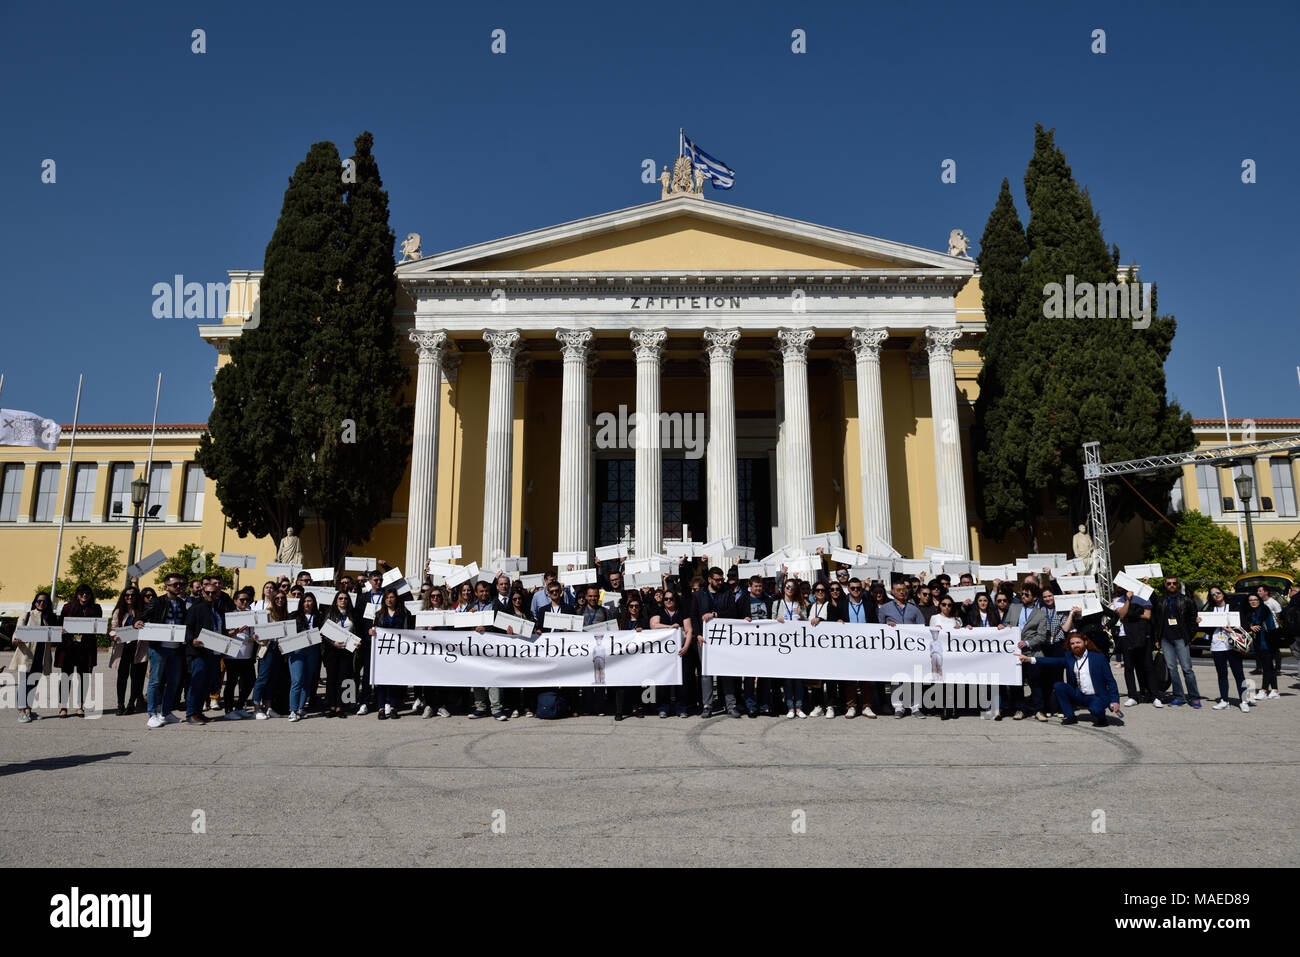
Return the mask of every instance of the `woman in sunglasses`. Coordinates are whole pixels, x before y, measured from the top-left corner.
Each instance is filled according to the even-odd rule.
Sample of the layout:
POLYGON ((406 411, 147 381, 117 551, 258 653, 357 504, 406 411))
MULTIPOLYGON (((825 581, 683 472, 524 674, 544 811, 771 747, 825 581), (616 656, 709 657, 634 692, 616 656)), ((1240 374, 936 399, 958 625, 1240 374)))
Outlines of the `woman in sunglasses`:
MULTIPOLYGON (((351 677, 354 652, 347 651, 346 644, 322 636, 320 647, 326 676, 325 717, 346 718, 347 713, 342 706, 342 683, 351 677)), ((355 634, 355 615, 350 596, 345 590, 338 590, 326 615, 326 619, 344 630, 355 634)))
MULTIPOLYGON (((969 628, 962 618, 958 617, 960 609, 957 608, 957 604, 950 596, 944 595, 938 599, 935 613, 929 621, 930 628, 947 631, 969 628)), ((940 683, 940 689, 943 699, 941 710, 941 720, 955 720, 959 715, 955 704, 956 686, 949 683, 940 683)))
POLYGON ((141 614, 143 607, 138 590, 134 587, 129 587, 122 592, 112 614, 110 634, 114 642, 110 656, 109 669, 117 665, 117 716, 133 715, 137 707, 146 708, 143 691, 148 662, 148 643, 135 640, 134 622, 141 614), (130 681, 130 698, 126 696, 128 680, 130 681))
MULTIPOLYGON (((75 671, 78 683, 69 686, 71 703, 75 704, 77 717, 85 717, 84 703, 89 684, 89 676, 94 670, 97 658, 97 638, 95 634, 65 633, 56 658, 56 664, 69 680, 75 671)), ((89 585, 82 584, 77 587, 72 601, 65 605, 59 616, 59 624, 65 624, 67 618, 103 618, 101 606, 95 601, 93 592, 89 585)), ((59 717, 67 717, 67 707, 61 707, 59 717)))
MULTIPOLYGON (((842 585, 837 581, 832 583, 818 582, 812 587, 812 600, 808 607, 810 625, 817 626, 824 621, 831 622, 846 621, 847 617, 840 607, 840 600, 836 593, 842 593, 842 585)), ((809 713, 810 717, 824 717, 832 719, 836 716, 834 704, 840 693, 839 682, 828 680, 820 680, 822 702, 809 713)))
MULTIPOLYGON (((1249 695, 1243 668, 1244 657, 1227 641, 1228 628, 1215 627, 1210 630, 1212 656, 1218 677, 1219 697, 1212 710, 1223 710, 1229 707, 1228 671, 1231 667, 1235 687, 1239 690, 1239 707, 1242 712, 1250 712, 1249 695)), ((1206 605, 1202 613, 1225 613, 1231 611, 1222 588, 1210 587, 1206 605)), ((1198 614, 1198 624, 1202 620, 1198 614)))
MULTIPOLYGON (((682 684, 669 689, 670 700, 675 706, 678 718, 688 718, 691 682, 686 665, 686 655, 693 645, 692 624, 689 615, 684 613, 680 607, 676 592, 673 588, 661 589, 662 607, 649 619, 649 628, 654 629, 680 628, 682 633, 681 642, 678 655, 683 658, 682 684)), ((662 702, 659 706, 659 718, 667 718, 669 702, 662 702)))
MULTIPOLYGON (((531 600, 520 583, 515 583, 510 586, 503 611, 510 615, 530 621, 534 620, 530 608, 531 600)), ((535 713, 535 705, 537 690, 533 688, 515 688, 516 707, 512 709, 511 718, 533 717, 535 713)), ((513 633, 513 629, 508 629, 508 633, 513 633)))
MULTIPOLYGON (((626 594, 617 616, 619 631, 641 631, 649 627, 649 616, 639 592, 631 591, 626 594)), ((615 693, 615 721, 622 721, 625 716, 625 695, 629 688, 618 686, 615 693)), ((631 712, 634 717, 644 718, 644 708, 638 703, 631 712)), ((640 688, 632 688, 631 691, 636 695, 640 688)))
MULTIPOLYGON (((772 619, 781 622, 808 621, 808 606, 803 599, 800 581, 788 578, 783 584, 781 594, 772 605, 772 619)), ((784 696, 787 709, 786 719, 803 718, 809 717, 802 708, 805 689, 803 679, 783 679, 784 696)))
MULTIPOLYGON (((9 673, 16 675, 24 675, 19 719, 20 723, 28 723, 40 717, 29 706, 32 687, 46 670, 46 643, 31 644, 15 639, 14 643, 15 649, 8 666, 9 673)), ((36 595, 28 612, 17 624, 30 627, 54 627, 59 625, 58 616, 54 614, 49 593, 41 592, 36 595)))

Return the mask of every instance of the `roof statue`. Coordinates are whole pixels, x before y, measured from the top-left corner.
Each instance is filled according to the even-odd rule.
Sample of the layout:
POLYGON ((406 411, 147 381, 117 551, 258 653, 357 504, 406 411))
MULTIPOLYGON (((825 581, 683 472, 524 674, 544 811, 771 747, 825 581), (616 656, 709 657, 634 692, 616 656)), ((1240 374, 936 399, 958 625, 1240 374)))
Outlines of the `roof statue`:
POLYGON ((662 188, 661 199, 666 199, 673 195, 684 194, 702 197, 704 183, 706 179, 704 172, 696 168, 689 156, 683 155, 676 158, 670 175, 666 164, 659 178, 662 188))
POLYGON ((410 261, 416 261, 422 259, 421 244, 421 238, 419 234, 415 233, 410 233, 401 245, 402 258, 398 264, 410 261))
POLYGON ((950 233, 948 244, 948 255, 970 259, 969 252, 970 242, 964 235, 962 229, 953 229, 950 233))

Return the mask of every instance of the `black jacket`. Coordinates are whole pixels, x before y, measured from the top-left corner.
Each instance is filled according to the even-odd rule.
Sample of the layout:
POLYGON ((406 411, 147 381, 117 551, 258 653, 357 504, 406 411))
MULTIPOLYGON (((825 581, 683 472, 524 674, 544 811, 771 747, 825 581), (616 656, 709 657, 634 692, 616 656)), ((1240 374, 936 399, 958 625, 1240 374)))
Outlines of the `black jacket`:
POLYGON ((1198 630, 1197 615, 1199 610, 1195 599, 1183 593, 1177 593, 1171 597, 1165 594, 1153 596, 1152 630, 1156 640, 1181 639, 1190 643, 1198 630), (1177 622, 1173 627, 1168 624, 1171 618, 1177 622))
POLYGON ((216 606, 216 610, 221 620, 221 628, 216 627, 212 619, 213 607, 204 600, 193 603, 187 613, 185 621, 186 629, 185 645, 187 658, 212 655, 209 649, 201 647, 195 647, 194 642, 201 630, 206 629, 225 634, 224 619, 225 613, 219 601, 216 606))

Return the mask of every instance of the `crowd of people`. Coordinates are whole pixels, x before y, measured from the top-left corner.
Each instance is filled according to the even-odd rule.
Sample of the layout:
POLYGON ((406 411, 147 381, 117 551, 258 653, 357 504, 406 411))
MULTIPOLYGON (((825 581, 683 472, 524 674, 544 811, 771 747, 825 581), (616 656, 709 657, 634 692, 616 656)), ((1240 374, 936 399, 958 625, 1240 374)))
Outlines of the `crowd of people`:
MULTIPOLYGON (((568 587, 549 571, 535 590, 506 573, 448 588, 427 574, 415 595, 384 586, 382 570, 337 576, 329 604, 320 604, 308 573, 226 593, 221 577, 165 576, 161 592, 132 584, 121 593, 109 616, 110 670, 116 672, 116 715, 146 714, 150 729, 173 723, 206 724, 219 713, 230 719, 374 716, 383 721, 403 716, 491 718, 502 721, 539 714, 539 689, 375 686, 370 673, 370 644, 378 629, 416 629, 410 601, 425 611, 502 612, 545 629, 548 614, 580 616, 585 626, 613 620, 619 630, 681 629, 682 684, 653 690, 648 703, 641 689, 556 689, 546 697, 549 717, 558 700, 567 714, 678 717, 878 718, 936 715, 947 721, 973 711, 982 718, 1047 721, 1053 715, 1074 724, 1076 709, 1087 710, 1098 725, 1122 705, 1109 657, 1122 669, 1126 695, 1122 706, 1202 707, 1189 649, 1196 632, 1206 629, 1219 683, 1215 711, 1234 706, 1247 713, 1259 701, 1277 698, 1281 646, 1300 633, 1300 587, 1292 586, 1285 607, 1263 587, 1251 595, 1240 630, 1199 625, 1202 613, 1228 610, 1224 590, 1213 586, 1203 607, 1170 575, 1149 601, 1127 591, 1099 615, 1087 616, 1045 571, 956 600, 949 576, 862 582, 844 566, 809 580, 793 577, 739 579, 737 570, 703 566, 666 577, 655 587, 625 588, 620 564, 602 564, 596 583, 568 587), (947 628, 1018 628, 1023 684, 984 689, 975 708, 963 707, 947 685, 936 708, 919 684, 891 687, 885 682, 705 676, 701 672, 700 641, 712 619, 929 625, 947 628), (259 637, 257 625, 226 626, 229 613, 250 611, 271 623, 289 622, 288 635, 335 625, 320 642, 283 653, 276 638, 259 637), (150 623, 183 626, 184 641, 139 641, 137 630, 150 623), (223 654, 205 647, 200 634, 206 630, 234 639, 223 654), (1166 661, 1173 693, 1158 691, 1157 653, 1166 661), (1258 688, 1244 676, 1247 654, 1257 663, 1258 688)), ((17 642, 9 669, 32 683, 55 668, 63 677, 58 716, 84 715, 88 681, 97 664, 97 635, 68 633, 56 644, 17 642)), ((21 625, 65 626, 68 619, 105 617, 90 587, 83 584, 57 614, 49 593, 37 594, 21 625)), ((24 694, 19 717, 25 724, 39 717, 24 694)), ((476 631, 514 632, 512 628, 480 625, 476 631)), ((956 586, 975 585, 968 574, 956 586)))

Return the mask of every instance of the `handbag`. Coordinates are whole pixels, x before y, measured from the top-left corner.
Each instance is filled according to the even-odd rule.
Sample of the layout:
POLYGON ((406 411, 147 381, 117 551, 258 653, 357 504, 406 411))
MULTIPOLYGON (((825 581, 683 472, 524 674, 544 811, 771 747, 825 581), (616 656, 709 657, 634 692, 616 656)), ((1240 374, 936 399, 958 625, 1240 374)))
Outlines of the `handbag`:
POLYGON ((1239 627, 1229 626, 1225 631, 1225 637, 1230 649, 1235 651, 1243 656, 1250 654, 1253 647, 1253 636, 1239 627))
POLYGON ((1171 687, 1172 682, 1167 661, 1161 649, 1154 652, 1152 657, 1151 678, 1153 686, 1152 690, 1157 693, 1163 693, 1171 687))

